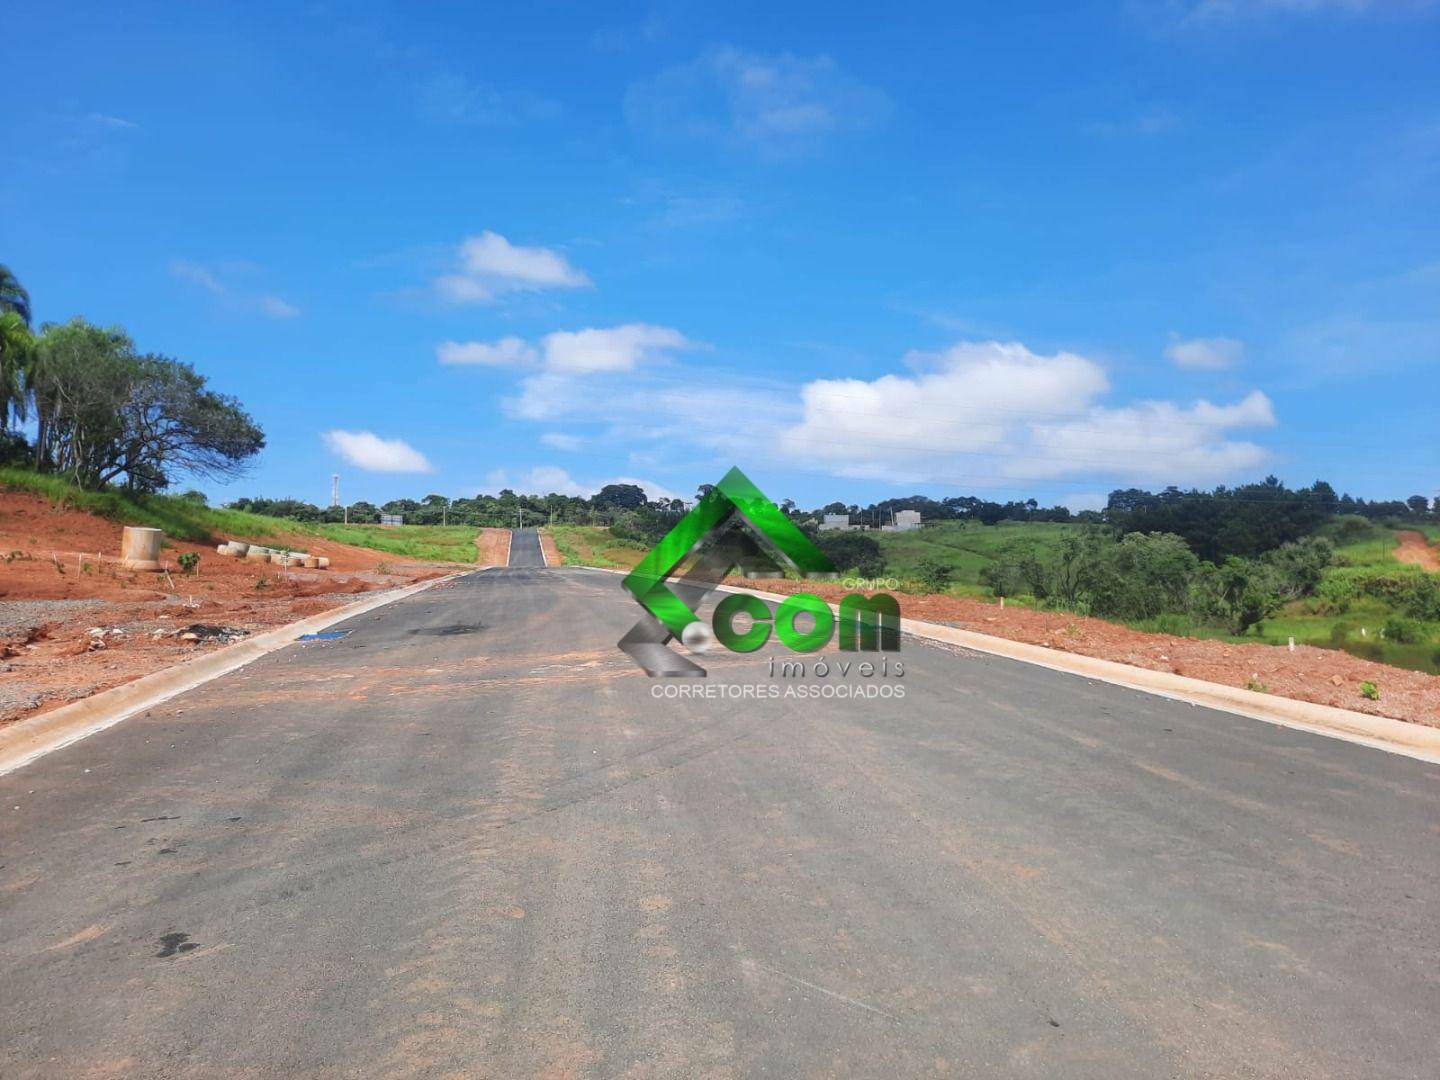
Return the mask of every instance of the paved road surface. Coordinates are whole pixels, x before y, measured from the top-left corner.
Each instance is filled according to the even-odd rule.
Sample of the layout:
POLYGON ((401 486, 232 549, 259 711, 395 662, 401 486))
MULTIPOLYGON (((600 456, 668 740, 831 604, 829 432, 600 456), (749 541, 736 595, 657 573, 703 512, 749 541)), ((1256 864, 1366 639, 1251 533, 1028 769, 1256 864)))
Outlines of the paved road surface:
POLYGON ((545 563, 537 530, 533 529, 513 529, 508 566, 519 568, 544 568, 545 563))
MULTIPOLYGON (((1440 1057, 1440 768, 1013 663, 905 642, 905 700, 666 701, 613 645, 637 614, 611 574, 502 568, 477 574, 354 620, 342 641, 292 647, 0 780, 0 1076, 696 1075, 1434 1077, 1440 1057)), ((707 657, 711 686, 772 684, 761 657, 707 657)))

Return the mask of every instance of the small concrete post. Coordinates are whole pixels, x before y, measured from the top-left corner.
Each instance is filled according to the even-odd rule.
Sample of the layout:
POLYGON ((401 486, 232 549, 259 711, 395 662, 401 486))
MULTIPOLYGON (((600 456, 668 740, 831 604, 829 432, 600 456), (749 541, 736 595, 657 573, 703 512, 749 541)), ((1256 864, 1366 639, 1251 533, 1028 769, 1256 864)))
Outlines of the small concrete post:
POLYGON ((123 568, 133 570, 158 571, 162 568, 159 560, 163 539, 163 531, 156 528, 132 527, 126 526, 123 531, 121 559, 123 568))
POLYGON ((1005 597, 1001 596, 999 599, 999 607, 1003 610, 1005 606, 1005 597))
POLYGON ((1295 651, 1295 638, 1291 635, 1288 640, 1288 651, 1292 653, 1295 651))

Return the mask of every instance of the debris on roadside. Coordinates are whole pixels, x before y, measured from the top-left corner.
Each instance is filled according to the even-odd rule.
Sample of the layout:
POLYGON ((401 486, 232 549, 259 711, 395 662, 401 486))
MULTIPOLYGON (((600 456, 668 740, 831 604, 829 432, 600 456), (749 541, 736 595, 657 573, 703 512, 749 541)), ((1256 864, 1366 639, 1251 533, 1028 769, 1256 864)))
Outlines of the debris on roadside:
POLYGON ((250 631, 242 628, 195 623, 172 631, 156 631, 153 636, 172 636, 181 641, 192 643, 209 643, 230 644, 250 635, 250 631))

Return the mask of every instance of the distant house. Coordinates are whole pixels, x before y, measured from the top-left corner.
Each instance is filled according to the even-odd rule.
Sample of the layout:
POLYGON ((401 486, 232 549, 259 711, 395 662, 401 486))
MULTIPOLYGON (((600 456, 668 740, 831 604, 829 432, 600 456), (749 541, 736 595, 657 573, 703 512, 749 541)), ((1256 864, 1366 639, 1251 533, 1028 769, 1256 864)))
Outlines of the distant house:
POLYGON ((893 513, 893 523, 882 527, 882 531, 898 532, 915 530, 921 528, 923 524, 921 513, 913 510, 903 510, 893 513))
POLYGON ((818 527, 818 531, 848 531, 853 528, 850 523, 848 514, 825 514, 818 527))

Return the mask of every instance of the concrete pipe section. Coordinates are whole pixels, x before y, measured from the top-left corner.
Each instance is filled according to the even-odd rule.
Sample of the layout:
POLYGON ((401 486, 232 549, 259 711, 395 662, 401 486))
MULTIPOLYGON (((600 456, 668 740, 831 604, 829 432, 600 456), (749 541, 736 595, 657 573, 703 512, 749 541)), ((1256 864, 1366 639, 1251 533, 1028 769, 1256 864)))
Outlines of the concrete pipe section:
POLYGON ((122 544, 122 565, 125 569, 147 571, 157 571, 161 570, 160 555, 164 535, 162 530, 155 528, 134 527, 126 526, 123 531, 122 544))

